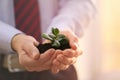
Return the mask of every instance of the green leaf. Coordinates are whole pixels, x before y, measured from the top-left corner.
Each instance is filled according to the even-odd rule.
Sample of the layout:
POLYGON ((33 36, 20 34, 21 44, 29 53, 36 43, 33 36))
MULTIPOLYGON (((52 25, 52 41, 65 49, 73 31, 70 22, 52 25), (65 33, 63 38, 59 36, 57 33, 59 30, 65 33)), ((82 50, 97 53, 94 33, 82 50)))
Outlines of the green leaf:
POLYGON ((57 37, 57 40, 60 41, 66 39, 67 39, 63 34, 59 34, 57 37))
POLYGON ((55 39, 57 37, 55 35, 49 34, 48 34, 50 38, 55 39))
POLYGON ((52 45, 52 46, 56 47, 60 47, 60 42, 57 40, 55 40, 52 45))
POLYGON ((54 40, 47 35, 43 33, 44 34, 41 34, 42 37, 51 41, 52 41, 54 40))
POLYGON ((65 35, 61 34, 60 34, 56 37, 64 39, 65 37, 66 39, 65 35))
POLYGON ((59 40, 60 44, 62 45, 69 44, 69 41, 66 39, 61 39, 63 40, 59 40))
POLYGON ((52 32, 56 37, 59 33, 59 29, 57 28, 52 28, 52 32))

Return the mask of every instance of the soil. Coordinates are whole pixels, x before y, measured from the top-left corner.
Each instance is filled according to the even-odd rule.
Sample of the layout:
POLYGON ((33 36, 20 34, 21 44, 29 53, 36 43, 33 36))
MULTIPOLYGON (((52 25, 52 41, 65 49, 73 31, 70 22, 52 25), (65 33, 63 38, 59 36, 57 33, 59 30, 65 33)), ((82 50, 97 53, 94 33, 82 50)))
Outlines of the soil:
POLYGON ((65 49, 69 49, 70 47, 70 45, 68 44, 63 44, 59 47, 54 47, 50 44, 52 43, 48 43, 44 44, 40 44, 36 47, 38 48, 40 53, 42 54, 43 53, 47 50, 51 48, 63 50, 65 49))

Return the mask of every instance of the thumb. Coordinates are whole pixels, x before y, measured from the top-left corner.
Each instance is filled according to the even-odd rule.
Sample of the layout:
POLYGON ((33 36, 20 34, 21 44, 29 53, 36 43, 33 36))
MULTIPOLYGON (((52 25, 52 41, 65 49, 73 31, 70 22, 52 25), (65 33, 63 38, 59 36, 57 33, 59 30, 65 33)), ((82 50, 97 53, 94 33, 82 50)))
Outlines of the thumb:
POLYGON ((77 45, 79 41, 79 39, 73 32, 69 31, 62 31, 59 33, 63 34, 68 38, 69 42, 71 48, 75 50, 76 48, 77 50, 77 45))
POLYGON ((30 55, 33 59, 38 60, 40 58, 40 54, 39 51, 36 46, 39 45, 39 42, 35 40, 33 45, 28 47, 31 49, 30 53, 31 51, 31 55, 30 55))
POLYGON ((35 47, 36 46, 40 45, 39 44, 39 43, 36 39, 34 42, 35 47))
POLYGON ((35 47, 31 50, 31 55, 32 53, 31 57, 36 60, 38 60, 40 58, 40 54, 38 49, 35 47))
POLYGON ((78 46, 79 40, 77 37, 72 37, 69 39, 69 43, 72 49, 76 50, 78 46))

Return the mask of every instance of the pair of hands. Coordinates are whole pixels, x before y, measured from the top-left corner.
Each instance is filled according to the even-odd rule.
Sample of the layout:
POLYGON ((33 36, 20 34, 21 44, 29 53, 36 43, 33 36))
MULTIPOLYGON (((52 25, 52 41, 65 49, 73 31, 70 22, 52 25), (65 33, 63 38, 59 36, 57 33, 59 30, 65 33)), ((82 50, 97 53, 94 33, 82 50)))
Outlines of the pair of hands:
POLYGON ((79 39, 76 35, 71 32, 67 31, 61 31, 61 34, 63 34, 68 38, 70 43, 71 49, 60 50, 50 49, 45 52, 42 54, 40 54, 38 49, 36 47, 39 43, 31 36, 26 35, 22 34, 19 34, 13 37, 12 42, 12 46, 13 50, 14 50, 18 53, 19 57, 19 61, 21 65, 25 67, 28 71, 36 71, 51 70, 53 74, 54 73, 58 73, 61 70, 65 70, 78 59, 76 58, 83 52, 80 50, 79 43, 79 39))

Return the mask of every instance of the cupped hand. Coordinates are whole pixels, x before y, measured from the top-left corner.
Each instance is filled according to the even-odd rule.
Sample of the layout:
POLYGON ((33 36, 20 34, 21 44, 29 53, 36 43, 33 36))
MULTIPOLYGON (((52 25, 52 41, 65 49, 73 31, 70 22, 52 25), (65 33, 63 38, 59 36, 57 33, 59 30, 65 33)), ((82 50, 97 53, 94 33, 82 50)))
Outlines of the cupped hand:
POLYGON ((75 63, 77 59, 78 56, 82 54, 82 49, 81 51, 80 44, 79 45, 80 41, 79 37, 76 36, 73 32, 67 31, 61 31, 61 34, 63 34, 68 38, 69 42, 71 48, 70 49, 66 49, 62 51, 63 50, 56 50, 56 52, 55 52, 57 55, 57 57, 53 60, 52 69, 51 69, 53 73, 57 73, 61 70, 66 70, 70 65, 75 63))
POLYGON ((12 40, 11 46, 13 50, 14 50, 18 53, 22 51, 25 51, 27 55, 30 55, 28 56, 34 59, 39 59, 40 55, 39 50, 35 47, 40 43, 37 41, 36 40, 34 37, 23 34, 18 34, 14 36, 12 40))
POLYGON ((56 56, 55 51, 54 49, 50 49, 45 52, 45 53, 40 55, 39 51, 36 47, 39 43, 31 36, 26 35, 22 34, 19 34, 13 37, 11 45, 13 49, 14 50, 18 53, 19 59, 20 64, 25 67, 28 71, 38 71, 47 70, 51 68, 51 65, 53 60, 56 56))
POLYGON ((27 55, 25 51, 23 51, 19 52, 19 58, 20 64, 24 66, 28 71, 37 71, 50 70, 51 68, 52 62, 56 55, 54 54, 55 50, 54 49, 50 49, 48 50, 43 54, 41 54, 39 59, 35 60, 36 59, 31 58, 27 55))

